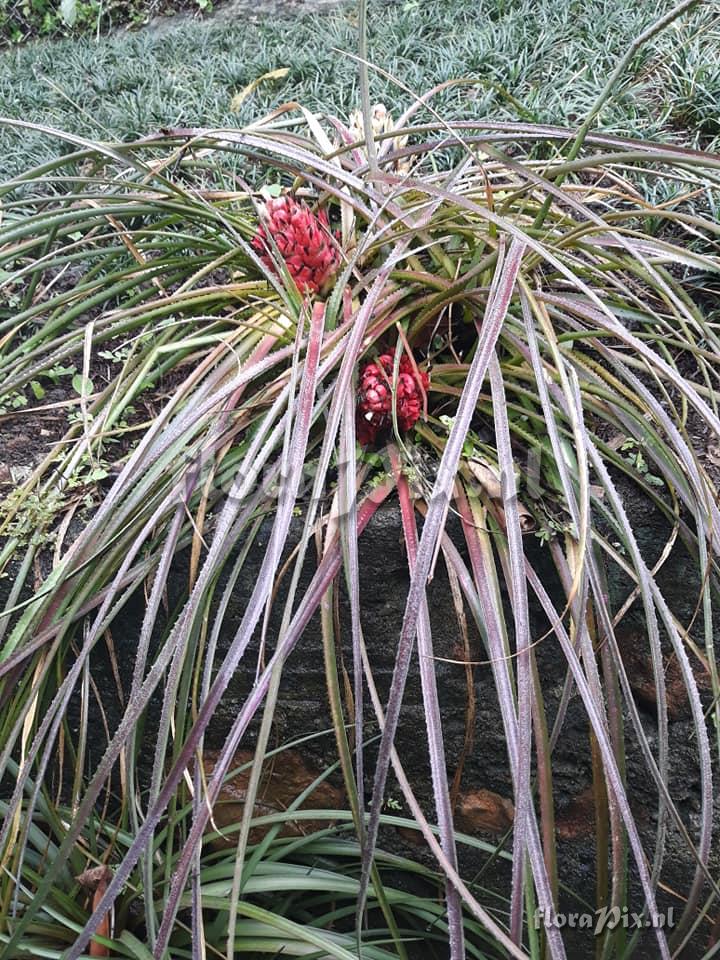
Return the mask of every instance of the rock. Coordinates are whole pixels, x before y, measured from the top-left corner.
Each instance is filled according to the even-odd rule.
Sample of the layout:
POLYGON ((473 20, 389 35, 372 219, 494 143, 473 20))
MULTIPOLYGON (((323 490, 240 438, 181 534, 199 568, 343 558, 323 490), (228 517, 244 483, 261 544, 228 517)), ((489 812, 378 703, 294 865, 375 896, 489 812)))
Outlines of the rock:
MULTIPOLYGON (((641 706, 657 710, 657 690, 646 636, 637 630, 619 630, 617 634, 618 644, 633 694, 641 706)), ((674 656, 665 656, 664 661, 664 674, 666 690, 666 702, 669 720, 687 718, 690 714, 688 695, 679 664, 674 656)), ((708 672, 693 658, 691 662, 694 669, 695 680, 701 693, 711 695, 711 684, 708 672)))
POLYGON ((514 818, 514 807, 511 801, 490 790, 481 788, 459 794, 455 815, 455 821, 457 828, 467 833, 486 832, 497 834, 505 833, 512 825, 514 818))
MULTIPOLYGON (((266 759, 254 809, 254 818, 285 812, 317 778, 320 772, 296 750, 287 750, 266 759)), ((243 750, 236 753, 230 769, 246 766, 243 770, 227 779, 220 792, 219 799, 213 810, 213 822, 219 829, 241 823, 250 775, 250 768, 254 755, 253 751, 243 750)), ((346 806, 343 792, 325 780, 318 784, 306 800, 301 809, 341 809, 346 806)), ((287 819, 280 832, 280 836, 297 836, 317 829, 320 821, 295 821, 287 819)), ((217 758, 217 752, 207 750, 203 755, 205 775, 209 776, 213 771, 217 758)), ((250 831, 250 843, 260 842, 270 826, 260 826, 250 831)), ((235 831, 226 842, 235 844, 238 836, 235 831)))
POLYGON ((595 805, 592 785, 573 798, 556 819, 556 833, 559 838, 565 840, 575 840, 593 837, 595 832, 595 805))

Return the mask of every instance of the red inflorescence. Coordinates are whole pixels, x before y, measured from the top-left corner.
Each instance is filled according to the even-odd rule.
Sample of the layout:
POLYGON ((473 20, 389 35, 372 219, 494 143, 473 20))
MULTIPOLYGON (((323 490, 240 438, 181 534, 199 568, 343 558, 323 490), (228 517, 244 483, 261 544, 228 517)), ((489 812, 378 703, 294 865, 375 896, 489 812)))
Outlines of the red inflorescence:
POLYGON ((327 281, 338 269, 340 262, 339 253, 332 241, 326 211, 320 210, 316 216, 305 204, 287 195, 270 200, 264 206, 265 220, 252 242, 254 247, 260 254, 264 264, 273 270, 275 266, 268 237, 271 236, 299 290, 303 293, 318 293, 327 281))
MULTIPOLYGON (((356 424, 358 441, 364 446, 374 442, 380 432, 392 423, 393 370, 395 350, 392 349, 378 357, 377 362, 370 362, 362 370, 360 376, 356 424)), ((429 375, 424 371, 417 370, 411 359, 406 353, 400 359, 395 395, 395 406, 399 430, 410 431, 419 418, 423 407, 423 395, 429 385, 429 375)))

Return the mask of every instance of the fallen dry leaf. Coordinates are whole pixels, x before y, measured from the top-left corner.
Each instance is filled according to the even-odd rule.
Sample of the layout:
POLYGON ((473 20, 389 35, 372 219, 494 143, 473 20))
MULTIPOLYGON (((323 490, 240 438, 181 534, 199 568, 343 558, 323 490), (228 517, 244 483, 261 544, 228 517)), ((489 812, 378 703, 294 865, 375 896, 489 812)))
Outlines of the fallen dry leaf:
POLYGON ((289 72, 289 67, 275 69, 256 78, 247 85, 240 91, 233 96, 230 105, 231 112, 238 112, 245 101, 261 84, 267 81, 284 78, 289 72))

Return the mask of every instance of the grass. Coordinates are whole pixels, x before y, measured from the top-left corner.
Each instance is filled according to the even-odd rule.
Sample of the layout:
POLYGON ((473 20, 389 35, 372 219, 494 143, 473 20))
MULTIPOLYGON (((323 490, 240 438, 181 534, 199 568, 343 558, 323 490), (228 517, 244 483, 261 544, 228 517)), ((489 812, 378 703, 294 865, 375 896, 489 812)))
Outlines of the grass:
MULTIPOLYGON (((356 68, 350 57, 336 53, 355 49, 356 16, 351 8, 328 16, 295 18, 289 30, 272 23, 189 22, 161 33, 118 34, 96 42, 88 38, 36 43, 6 51, 0 58, 0 116, 20 118, 99 139, 132 139, 171 125, 240 126, 285 101, 296 100, 311 109, 346 116, 358 103, 356 68), (279 67, 290 68, 285 79, 260 86, 236 115, 229 110, 232 95, 262 74, 279 67)), ((641 30, 672 5, 666 0, 627 4, 626 0, 558 0, 552 3, 521 0, 398 0, 390 4, 370 3, 370 58, 414 90, 425 90, 442 81, 464 76, 477 80, 476 86, 449 89, 434 102, 445 119, 473 117, 573 124, 582 120, 593 104, 616 61, 641 30)), ((597 124, 606 131, 710 147, 717 141, 720 108, 720 30, 713 4, 706 4, 637 53, 623 83, 603 110, 597 124)), ((11 134, 6 130, 0 134, 4 173, 10 174, 47 159, 58 143, 34 133, 11 134)), ((371 95, 396 110, 408 104, 408 95, 377 74, 371 81, 371 95)))

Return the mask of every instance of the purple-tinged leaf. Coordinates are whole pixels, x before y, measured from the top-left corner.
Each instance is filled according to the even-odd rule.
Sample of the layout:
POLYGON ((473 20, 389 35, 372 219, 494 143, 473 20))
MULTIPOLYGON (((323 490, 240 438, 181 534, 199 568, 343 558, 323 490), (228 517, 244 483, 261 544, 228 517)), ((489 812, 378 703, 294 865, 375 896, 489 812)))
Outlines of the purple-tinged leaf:
POLYGON ((363 912, 368 888, 371 858, 376 841, 383 796, 390 760, 390 751, 394 741, 422 600, 425 595, 426 583, 456 480, 457 470, 462 450, 491 357, 502 328, 522 261, 525 245, 521 240, 514 240, 504 264, 498 268, 497 295, 488 302, 482 329, 459 403, 456 416, 442 456, 419 546, 415 571, 411 579, 386 713, 386 723, 380 745, 374 780, 372 806, 368 829, 368 841, 363 859, 358 914, 363 912))
MULTIPOLYGON (((520 755, 517 706, 510 674, 511 654, 505 642, 501 620, 502 609, 497 601, 498 589, 494 583, 492 549, 487 534, 481 534, 482 517, 473 510, 463 490, 457 490, 455 500, 461 520, 470 558, 482 619, 485 629, 491 666, 503 724, 513 783, 517 781, 517 768, 520 755)), ((552 886, 548 876, 533 805, 529 804, 527 811, 526 845, 535 883, 539 907, 547 917, 554 913, 552 886)), ((545 930, 551 958, 565 958, 565 952, 560 929, 552 925, 545 930)))
MULTIPOLYGON (((508 953, 514 960, 527 960, 527 954, 513 942, 482 906, 478 902, 446 856, 441 844, 437 840, 412 789, 396 750, 391 746, 390 757, 395 775, 409 809, 427 844, 445 875, 461 897, 463 902, 485 928, 508 953)), ((374 710, 381 731, 385 729, 386 719, 374 680, 366 649, 363 642, 363 662, 366 680, 374 710)), ((443 536, 446 545, 450 545, 449 538, 443 536)), ((564 957, 564 953, 558 954, 564 957)))
MULTIPOLYGON (((457 856, 454 835, 453 815, 450 798, 442 728, 442 720, 435 671, 431 628, 426 594, 422 593, 417 628, 418 652, 425 719, 427 728, 429 755, 437 819, 443 852, 455 871, 457 871, 457 856)), ((409 569, 411 579, 415 572, 418 545, 414 509, 407 479, 402 472, 397 449, 392 445, 388 451, 398 493, 409 569)), ((462 960, 465 955, 461 901, 449 879, 446 884, 446 896, 451 960, 462 960)))
MULTIPOLYGON (((223 751, 226 755, 224 761, 226 768, 235 751, 236 746, 265 697, 275 666, 289 655, 321 602, 328 586, 337 575, 341 565, 341 546, 337 543, 327 552, 300 604, 286 635, 281 640, 235 721, 223 751)), ((107 892, 71 949, 66 960, 76 960, 92 936, 108 905, 112 903, 128 877, 142 849, 148 841, 196 748, 206 726, 197 723, 188 736, 183 750, 169 773, 157 802, 146 818, 124 859, 117 869, 107 892)), ((199 840, 209 817, 208 806, 212 807, 222 784, 222 777, 212 777, 207 786, 207 804, 203 805, 186 841, 186 848, 191 849, 199 840)), ((389 483, 374 489, 358 511, 358 534, 362 532, 377 509, 393 488, 389 483)), ((205 710, 213 691, 211 687, 210 695, 203 706, 205 710)))
MULTIPOLYGON (((313 411, 325 317, 325 305, 319 302, 313 305, 308 342, 297 404, 297 413, 292 432, 288 437, 283 458, 287 468, 287 477, 281 476, 279 503, 268 546, 252 593, 239 628, 218 671, 207 698, 199 708, 197 720, 173 769, 187 766, 193 751, 188 750, 188 745, 204 731, 250 641, 272 589, 273 580, 289 530, 303 469, 313 411)), ((187 844, 178 864, 167 901, 154 952, 157 957, 162 957, 170 935, 194 848, 192 844, 187 844)), ((216 761, 211 782, 222 783, 234 751, 224 749, 216 761)), ((198 822, 204 823, 207 811, 204 805, 198 822)), ((298 325, 298 344, 302 333, 301 325, 298 325)))
POLYGON ((528 843, 527 837, 531 803, 532 717, 533 688, 531 675, 529 611, 524 566, 524 549, 518 507, 514 460, 510 437, 505 392, 499 364, 496 355, 491 361, 489 368, 498 459, 501 475, 502 498, 505 520, 510 571, 510 590, 515 636, 518 719, 517 723, 518 751, 514 784, 515 796, 515 816, 513 832, 513 859, 510 931, 515 942, 522 943, 522 928, 525 866, 528 843))
POLYGON ((602 756, 609 794, 617 804, 629 837, 647 905, 654 926, 662 960, 670 960, 670 954, 665 933, 657 919, 658 912, 650 874, 635 820, 632 814, 604 719, 600 712, 601 705, 597 703, 574 647, 540 579, 528 564, 526 568, 527 578, 551 623, 574 677, 576 685, 597 740, 602 756))

